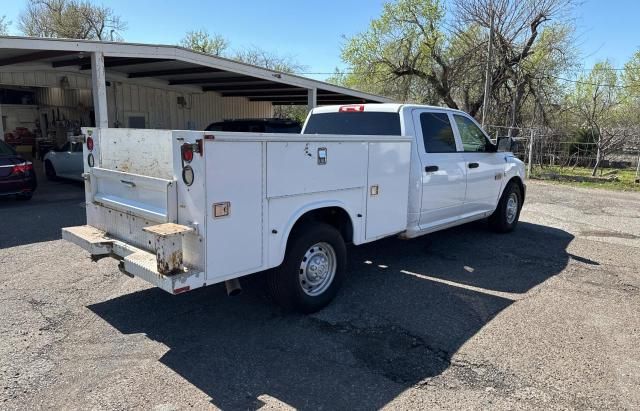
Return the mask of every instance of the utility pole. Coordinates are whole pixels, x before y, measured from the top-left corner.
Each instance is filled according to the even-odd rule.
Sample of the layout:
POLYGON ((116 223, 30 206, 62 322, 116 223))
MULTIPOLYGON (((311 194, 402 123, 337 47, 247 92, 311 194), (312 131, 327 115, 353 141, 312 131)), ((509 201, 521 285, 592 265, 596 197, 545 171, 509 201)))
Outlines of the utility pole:
POLYGON ((533 127, 530 131, 530 134, 528 148, 527 170, 527 178, 530 178, 531 174, 533 157, 534 141, 534 130, 533 127))
POLYGON ((487 61, 485 77, 484 94, 482 114, 482 123, 483 129, 485 125, 488 113, 488 107, 491 93, 492 73, 493 44, 494 30, 494 10, 492 2, 490 2, 490 27, 488 49, 488 57, 487 61))
POLYGON ((635 181, 636 183, 640 183, 640 148, 638 152, 638 157, 637 161, 635 181))

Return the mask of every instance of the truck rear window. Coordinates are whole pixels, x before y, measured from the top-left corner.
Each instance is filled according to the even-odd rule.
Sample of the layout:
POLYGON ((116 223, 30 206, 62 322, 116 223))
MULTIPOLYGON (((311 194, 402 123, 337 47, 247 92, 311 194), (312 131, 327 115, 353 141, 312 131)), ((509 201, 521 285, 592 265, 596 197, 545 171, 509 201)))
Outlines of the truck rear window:
POLYGON ((325 113, 313 114, 308 121, 304 133, 307 134, 331 134, 354 135, 400 135, 401 133, 399 113, 389 112, 334 112, 330 113, 325 113))

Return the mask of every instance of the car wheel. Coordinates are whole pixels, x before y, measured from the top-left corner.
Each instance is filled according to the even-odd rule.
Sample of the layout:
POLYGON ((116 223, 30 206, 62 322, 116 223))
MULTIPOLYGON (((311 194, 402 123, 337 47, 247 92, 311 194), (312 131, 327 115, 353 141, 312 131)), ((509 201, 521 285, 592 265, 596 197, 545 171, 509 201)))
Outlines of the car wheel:
POLYGON ((277 303, 289 311, 296 311, 304 313, 313 313, 323 308, 331 302, 337 293, 346 275, 346 248, 343 238, 337 229, 327 224, 321 223, 313 223, 297 229, 290 237, 283 264, 277 269, 271 271, 268 278, 270 294, 277 303))
POLYGON ((45 173, 48 180, 54 181, 57 179, 57 175, 54 167, 50 160, 46 160, 45 163, 45 173))
POLYGON ((520 213, 522 206, 522 194, 519 185, 514 182, 510 182, 503 192, 503 193, 496 209, 493 214, 489 217, 489 225, 492 230, 501 233, 506 233, 514 230, 518 222, 520 213))

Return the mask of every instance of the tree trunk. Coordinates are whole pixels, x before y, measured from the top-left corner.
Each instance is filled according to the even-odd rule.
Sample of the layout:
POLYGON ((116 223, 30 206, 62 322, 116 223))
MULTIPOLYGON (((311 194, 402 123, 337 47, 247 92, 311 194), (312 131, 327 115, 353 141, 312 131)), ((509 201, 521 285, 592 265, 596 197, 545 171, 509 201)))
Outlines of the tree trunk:
POLYGON ((601 161, 601 148, 599 143, 597 146, 597 149, 596 160, 591 176, 594 177, 595 177, 601 161))

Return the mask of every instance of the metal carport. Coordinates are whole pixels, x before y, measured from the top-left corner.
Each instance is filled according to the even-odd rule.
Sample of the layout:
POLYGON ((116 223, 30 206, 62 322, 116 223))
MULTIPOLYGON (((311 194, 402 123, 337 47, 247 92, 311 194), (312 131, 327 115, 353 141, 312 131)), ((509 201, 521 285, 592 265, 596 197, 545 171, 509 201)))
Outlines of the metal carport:
POLYGON ((197 90, 204 93, 215 92, 224 98, 241 97, 253 102, 269 102, 275 105, 307 105, 311 108, 318 105, 381 102, 391 102, 388 98, 357 91, 287 73, 273 71, 227 59, 199 53, 176 46, 78 40, 13 37, 0 37, 0 70, 7 67, 50 71, 63 70, 91 74, 92 82, 91 86, 96 126, 109 127, 106 89, 110 75, 130 80, 152 81, 167 87, 197 90))

